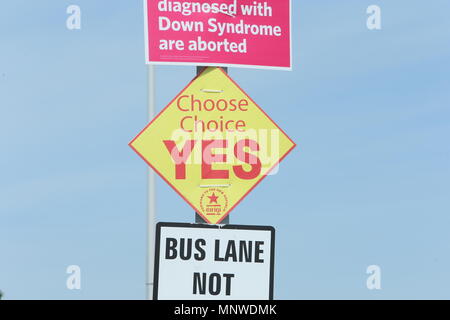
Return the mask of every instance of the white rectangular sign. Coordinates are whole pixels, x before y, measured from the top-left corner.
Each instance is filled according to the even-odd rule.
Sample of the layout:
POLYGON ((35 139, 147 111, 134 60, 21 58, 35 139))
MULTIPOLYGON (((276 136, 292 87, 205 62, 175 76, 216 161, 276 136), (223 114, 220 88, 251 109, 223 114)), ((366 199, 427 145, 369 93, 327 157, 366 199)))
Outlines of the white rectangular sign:
POLYGON ((185 224, 179 223, 157 223, 154 283, 154 299, 163 300, 264 300, 273 299, 274 263, 274 251, 275 231, 273 227, 254 226, 185 224))

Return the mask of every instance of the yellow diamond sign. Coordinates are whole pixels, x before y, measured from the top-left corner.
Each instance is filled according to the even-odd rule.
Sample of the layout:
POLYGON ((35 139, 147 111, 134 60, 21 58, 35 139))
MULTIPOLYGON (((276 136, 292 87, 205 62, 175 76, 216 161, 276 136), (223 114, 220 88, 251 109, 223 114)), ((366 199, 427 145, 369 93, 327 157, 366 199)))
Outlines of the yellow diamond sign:
POLYGON ((210 224, 219 224, 239 202, 265 177, 276 172, 279 163, 296 145, 233 80, 220 68, 206 68, 162 111, 129 145, 182 197, 210 224))

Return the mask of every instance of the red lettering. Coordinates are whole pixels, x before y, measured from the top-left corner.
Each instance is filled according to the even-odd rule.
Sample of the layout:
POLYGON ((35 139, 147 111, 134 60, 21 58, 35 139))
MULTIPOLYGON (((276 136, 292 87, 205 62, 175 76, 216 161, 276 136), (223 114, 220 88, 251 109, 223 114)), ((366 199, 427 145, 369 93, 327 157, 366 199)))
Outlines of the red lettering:
POLYGON ((171 156, 171 157, 175 164, 175 175, 176 179, 186 179, 186 162, 192 151, 196 143, 196 140, 187 140, 181 152, 177 149, 175 141, 170 140, 163 140, 164 143, 171 156))
POLYGON ((186 129, 184 125, 184 121, 190 119, 192 119, 192 116, 185 116, 187 117, 183 117, 180 123, 180 126, 183 131, 188 132, 192 132, 192 130, 186 129))
POLYGON ((245 111, 249 110, 246 108, 242 108, 243 106, 248 107, 249 104, 247 100, 245 99, 241 99, 239 102, 239 108, 240 110, 245 112, 245 111))
POLYGON ((188 96, 184 95, 182 96, 180 96, 177 100, 177 106, 179 110, 183 111, 185 112, 190 110, 188 109, 183 109, 181 105, 181 100, 184 98, 188 98, 188 96))
POLYGON ((254 155, 244 151, 244 148, 248 147, 252 151, 260 151, 260 146, 256 141, 248 139, 244 139, 237 142, 234 148, 234 154, 238 160, 251 165, 251 171, 245 171, 242 165, 237 166, 233 166, 233 170, 236 176, 242 179, 249 180, 254 179, 260 175, 261 171, 261 167, 262 167, 260 159, 254 155))
POLYGON ((223 148, 221 149, 227 148, 228 142, 227 140, 203 140, 202 143, 202 179, 229 179, 229 170, 216 170, 212 169, 212 163, 222 162, 223 163, 227 161, 227 158, 225 154, 212 154, 212 149, 217 148, 223 148))

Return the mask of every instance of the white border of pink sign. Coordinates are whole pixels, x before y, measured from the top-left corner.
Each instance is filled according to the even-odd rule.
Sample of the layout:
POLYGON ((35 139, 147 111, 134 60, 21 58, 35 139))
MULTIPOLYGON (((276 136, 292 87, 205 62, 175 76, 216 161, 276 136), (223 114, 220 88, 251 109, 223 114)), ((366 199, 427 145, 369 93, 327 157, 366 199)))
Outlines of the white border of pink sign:
POLYGON ((292 4, 290 0, 143 0, 144 4, 146 64, 159 65, 191 65, 251 68, 277 70, 292 70, 292 41, 291 14, 292 4))

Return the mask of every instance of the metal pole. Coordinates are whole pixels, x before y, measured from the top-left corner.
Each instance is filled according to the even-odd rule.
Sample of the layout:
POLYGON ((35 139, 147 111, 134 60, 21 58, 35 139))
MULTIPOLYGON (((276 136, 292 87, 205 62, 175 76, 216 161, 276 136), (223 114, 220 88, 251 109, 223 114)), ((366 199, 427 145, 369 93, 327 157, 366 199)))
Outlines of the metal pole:
MULTIPOLYGON (((200 224, 206 224, 205 220, 196 212, 195 213, 195 223, 200 224)), ((202 72, 205 67, 201 66, 197 66, 196 70, 196 74, 198 75, 202 72)), ((230 224, 230 217, 229 215, 220 223, 223 224, 230 224)), ((223 70, 228 74, 228 68, 224 66, 223 70)))
MULTIPOLYGON (((146 249, 147 253, 146 288, 146 300, 153 300, 153 291, 155 256, 156 209, 155 203, 156 197, 155 186, 156 188, 155 179, 155 174, 149 166, 148 171, 148 189, 147 218, 147 247, 146 249)), ((148 118, 150 122, 155 115, 155 67, 152 65, 148 65, 148 118)))

